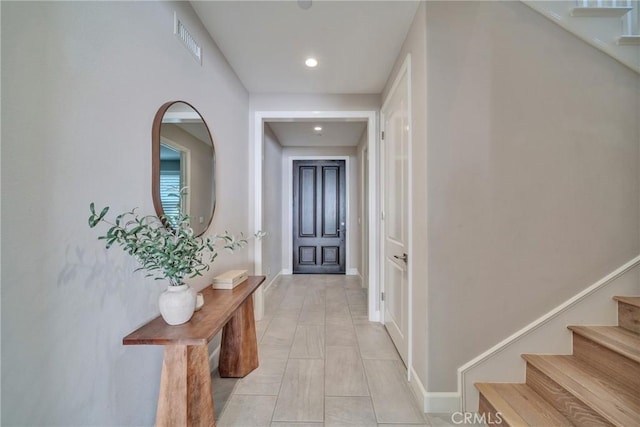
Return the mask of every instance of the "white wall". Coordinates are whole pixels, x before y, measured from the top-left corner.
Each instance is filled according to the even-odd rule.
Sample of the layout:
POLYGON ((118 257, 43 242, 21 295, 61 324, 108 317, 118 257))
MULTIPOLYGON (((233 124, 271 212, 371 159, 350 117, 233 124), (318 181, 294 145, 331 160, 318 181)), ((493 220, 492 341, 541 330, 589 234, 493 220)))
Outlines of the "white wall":
POLYGON ((285 185, 282 212, 287 221, 283 228, 282 253, 283 269, 291 270, 292 264, 291 239, 292 239, 291 228, 288 219, 291 215, 292 198, 290 180, 291 176, 292 160, 303 156, 344 156, 349 158, 349 169, 347 178, 349 213, 347 228, 347 255, 348 263, 347 268, 358 269, 360 264, 360 231, 357 223, 358 211, 359 187, 358 182, 359 170, 356 147, 283 147, 282 155, 283 181, 285 185))
MULTIPOLYGON (((247 231, 248 185, 245 166, 248 158, 248 95, 186 2, 149 2, 107 3, 99 2, 2 2, 2 286, 2 425, 153 425, 161 366, 162 348, 153 346, 122 346, 122 337, 158 314, 157 299, 164 285, 132 272, 137 264, 117 248, 106 251, 87 224, 89 202, 93 200, 118 212, 138 206, 141 212, 154 213, 151 195, 151 127, 155 112, 166 101, 182 99, 197 107, 212 131, 218 160, 218 201, 212 227, 213 231, 247 231), (197 63, 173 34, 173 11, 177 11, 203 47, 203 66, 197 63)), ((230 267, 249 267, 247 250, 231 255, 222 254, 210 275, 230 267)), ((194 284, 203 287, 206 278, 194 284)))
POLYGON ((640 83, 639 75, 569 33, 519 2, 426 2, 428 107, 427 117, 429 232, 428 261, 429 391, 455 391, 457 368, 639 254, 639 163, 640 83))
POLYGON ((265 123, 264 132, 264 149, 263 156, 264 160, 263 179, 263 221, 264 229, 268 234, 263 240, 262 254, 263 258, 263 275, 267 276, 266 282, 267 286, 283 268, 282 247, 282 232, 284 219, 282 202, 283 194, 283 187, 282 166, 283 150, 277 138, 269 126, 265 123))
POLYGON ((367 149, 368 143, 368 129, 365 128, 361 136, 356 150, 357 154, 357 161, 359 166, 358 177, 358 186, 359 190, 358 205, 358 230, 360 234, 360 257, 359 264, 357 268, 362 278, 362 283, 363 287, 369 287, 369 229, 368 225, 369 205, 369 195, 370 187, 368 181, 368 153, 367 149))

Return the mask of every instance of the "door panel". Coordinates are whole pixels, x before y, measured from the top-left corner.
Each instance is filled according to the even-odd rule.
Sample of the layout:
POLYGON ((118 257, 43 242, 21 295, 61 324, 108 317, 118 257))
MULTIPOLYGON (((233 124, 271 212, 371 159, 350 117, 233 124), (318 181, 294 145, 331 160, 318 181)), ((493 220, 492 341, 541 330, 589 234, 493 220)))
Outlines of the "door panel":
POLYGON ((317 236, 316 229, 316 167, 302 166, 300 169, 299 183, 300 181, 300 203, 299 228, 301 237, 310 237, 312 238, 317 236))
POLYGON ((293 165, 293 273, 344 274, 346 270, 346 203, 346 180, 344 160, 294 160, 293 165))
POLYGON ((405 73, 382 113, 382 124, 385 136, 382 143, 383 205, 384 214, 383 225, 384 247, 383 276, 384 280, 383 289, 385 297, 384 306, 384 323, 403 360, 407 363, 408 349, 408 217, 408 192, 408 159, 409 117, 407 87, 408 81, 405 73))

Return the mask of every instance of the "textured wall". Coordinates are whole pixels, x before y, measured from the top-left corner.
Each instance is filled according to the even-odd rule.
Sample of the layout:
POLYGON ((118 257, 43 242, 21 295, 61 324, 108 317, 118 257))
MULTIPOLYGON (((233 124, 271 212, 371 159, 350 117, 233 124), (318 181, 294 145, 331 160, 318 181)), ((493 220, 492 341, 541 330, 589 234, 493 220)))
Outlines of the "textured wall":
POLYGON ((429 321, 429 391, 455 391, 457 368, 639 254, 639 166, 640 76, 519 2, 427 2, 427 57, 428 231, 429 298, 427 302, 429 321))
MULTIPOLYGON (((106 252, 87 223, 89 201, 111 205, 116 212, 138 206, 142 213, 154 213, 151 195, 151 124, 156 111, 165 101, 182 99, 193 104, 207 121, 216 145, 218 164, 218 203, 211 230, 247 231, 248 183, 244 167, 248 154, 248 95, 186 2, 105 2, 2 2, 2 425, 153 425, 161 365, 161 348, 149 346, 123 347, 122 337, 158 314, 157 299, 164 285, 132 272, 137 264, 117 248, 106 252), (173 12, 177 11, 203 48, 203 63, 200 67, 173 34, 173 12)), ((222 254, 212 274, 231 267, 249 267, 247 250, 233 255, 222 254)), ((196 287, 204 286, 205 279, 195 282, 196 287)))

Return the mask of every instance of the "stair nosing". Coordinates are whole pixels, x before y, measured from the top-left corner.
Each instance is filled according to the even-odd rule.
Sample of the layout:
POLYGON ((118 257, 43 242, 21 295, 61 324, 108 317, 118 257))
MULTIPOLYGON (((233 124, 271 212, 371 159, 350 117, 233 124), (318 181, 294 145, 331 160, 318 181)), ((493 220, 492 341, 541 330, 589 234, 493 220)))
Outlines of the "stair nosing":
POLYGON ((640 335, 617 326, 600 326, 578 325, 573 325, 566 327, 571 331, 604 347, 618 354, 638 363, 640 363, 640 335), (617 333, 630 337, 638 341, 638 351, 634 352, 625 345, 616 340, 610 339, 612 338, 601 333, 601 331, 614 331, 617 333))
MULTIPOLYGON (((640 297, 636 296, 615 296, 612 298, 616 301, 629 305, 639 308, 640 308, 640 297)), ((634 36, 636 37, 640 37, 640 36, 634 36)))
MULTIPOLYGON (((538 362, 542 358, 551 358, 563 360, 571 360, 571 362, 578 370, 583 371, 586 364, 577 359, 572 355, 547 355, 523 354, 522 357, 526 362, 531 364, 571 394, 605 419, 617 425, 630 425, 621 422, 619 418, 607 412, 599 403, 605 400, 600 396, 596 395, 594 391, 582 382, 563 371, 559 367, 555 367, 559 374, 548 368, 547 364, 538 362), (581 386, 586 390, 586 394, 577 389, 576 384, 581 386)), ((613 395, 611 387, 603 386, 607 383, 606 378, 603 373, 585 373, 584 377, 588 378, 593 381, 594 379, 606 389, 609 395, 613 395)), ((640 414, 640 401, 634 403, 638 408, 637 414, 640 414)), ((618 411, 626 418, 630 418, 628 414, 622 411, 618 411)), ((623 385, 618 387, 628 392, 628 391, 623 385)), ((639 420, 630 420, 635 422, 640 421, 640 417, 639 420)))
POLYGON ((528 424, 512 406, 499 394, 492 389, 490 389, 488 385, 493 383, 474 383, 474 385, 477 389, 501 415, 502 419, 507 422, 507 424, 511 426, 526 425, 528 424), (501 406, 500 411, 495 405, 501 406), (502 410, 506 408, 506 413, 502 410), (498 403, 495 403, 497 399, 498 403))
MULTIPOLYGON (((514 426, 531 426, 530 422, 522 416, 520 411, 512 403, 504 398, 505 391, 498 389, 503 386, 507 386, 517 388, 521 387, 529 390, 532 396, 536 396, 535 401, 548 407, 546 414, 549 419, 553 418, 556 421, 564 421, 558 425, 568 426, 573 425, 571 422, 538 393, 525 383, 475 383, 474 385, 500 415, 503 420, 507 425, 514 426)), ((537 405, 527 398, 524 399, 530 410, 534 410, 537 405)))

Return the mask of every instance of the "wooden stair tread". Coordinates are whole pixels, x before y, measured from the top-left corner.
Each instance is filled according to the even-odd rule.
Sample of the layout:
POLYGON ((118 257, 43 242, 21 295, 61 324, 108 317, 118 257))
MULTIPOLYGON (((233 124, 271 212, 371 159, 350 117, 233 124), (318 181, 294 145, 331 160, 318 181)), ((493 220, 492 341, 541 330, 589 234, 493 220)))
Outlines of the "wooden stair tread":
POLYGON ((526 384, 502 383, 476 383, 475 386, 499 413, 506 424, 513 427, 518 426, 571 426, 574 425, 552 406, 543 398, 526 384))
POLYGON ((640 297, 632 296, 614 296, 613 299, 620 302, 633 306, 640 308, 640 297))
POLYGON ((562 355, 539 355, 525 354, 521 356, 528 362, 546 375, 607 420, 615 425, 625 426, 640 425, 640 396, 637 391, 629 390, 618 384, 609 377, 592 367, 572 356, 562 355))
POLYGON ((598 344, 639 363, 640 363, 640 335, 620 327, 614 326, 570 326, 567 328, 575 333, 595 342, 598 344))

